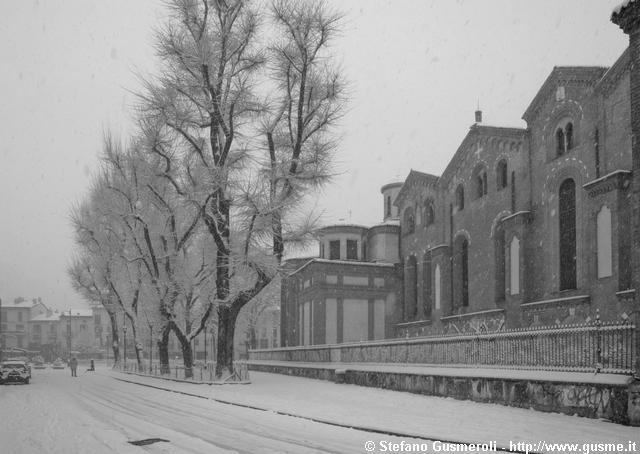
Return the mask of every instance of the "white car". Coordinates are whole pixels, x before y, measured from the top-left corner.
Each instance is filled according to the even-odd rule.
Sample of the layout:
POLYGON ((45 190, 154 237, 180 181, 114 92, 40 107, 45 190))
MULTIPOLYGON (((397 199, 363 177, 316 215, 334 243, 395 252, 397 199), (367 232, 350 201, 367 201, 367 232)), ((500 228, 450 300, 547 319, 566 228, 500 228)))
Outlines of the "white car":
POLYGON ((24 361, 8 360, 0 363, 0 384, 3 384, 11 382, 21 382, 28 385, 31 377, 30 369, 24 361))

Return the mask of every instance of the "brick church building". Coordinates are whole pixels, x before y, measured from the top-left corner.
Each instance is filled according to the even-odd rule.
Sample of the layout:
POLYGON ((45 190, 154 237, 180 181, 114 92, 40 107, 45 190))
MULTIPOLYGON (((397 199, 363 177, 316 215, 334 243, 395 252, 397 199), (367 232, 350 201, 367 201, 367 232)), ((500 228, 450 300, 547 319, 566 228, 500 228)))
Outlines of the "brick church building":
POLYGON ((307 345, 460 332, 490 332, 513 328, 589 323, 597 319, 622 322, 632 314, 635 295, 633 279, 632 189, 631 47, 610 67, 554 67, 523 115, 527 128, 515 128, 485 125, 480 111, 441 176, 412 170, 404 182, 383 186, 383 223, 373 227, 347 225, 326 227, 319 232, 319 258, 292 260, 282 287, 282 346, 307 345))

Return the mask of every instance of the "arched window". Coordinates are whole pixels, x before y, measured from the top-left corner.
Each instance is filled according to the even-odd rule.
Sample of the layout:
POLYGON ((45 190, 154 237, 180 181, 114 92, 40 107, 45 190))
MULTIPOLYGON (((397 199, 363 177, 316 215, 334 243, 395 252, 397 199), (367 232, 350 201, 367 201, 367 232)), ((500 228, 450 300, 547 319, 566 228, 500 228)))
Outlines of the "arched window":
POLYGON ((565 147, 564 132, 562 128, 558 128, 556 131, 556 151, 558 156, 564 155, 565 151, 565 147))
POLYGON ((576 273, 577 269, 576 265, 577 261, 576 254, 576 205, 575 184, 574 180, 569 178, 565 180, 560 186, 559 193, 559 229, 560 281, 560 290, 575 289, 577 282, 576 273))
POLYGON ((456 239, 454 246, 454 301, 456 306, 461 306, 465 307, 469 305, 468 292, 468 240, 464 237, 461 236, 456 239))
POLYGON ((415 319, 417 312, 417 262, 415 256, 410 256, 406 262, 405 275, 405 317, 406 321, 415 319))
POLYGON ((597 215, 597 274, 598 278, 608 277, 612 275, 612 242, 611 219, 611 212, 607 206, 603 206, 597 215))
POLYGON ((556 130, 555 136, 556 148, 556 153, 558 157, 569 151, 574 147, 574 125, 570 120, 566 120, 562 121, 556 130))
POLYGON ((479 164, 475 168, 472 174, 473 188, 473 195, 475 199, 480 198, 487 194, 487 178, 486 171, 483 165, 479 164))
POLYGON ((572 149, 573 147, 573 124, 570 122, 568 122, 565 127, 565 138, 566 150, 568 151, 572 149))
POLYGON ((433 202, 431 200, 427 200, 425 203, 425 216, 424 218, 426 228, 435 222, 435 214, 433 206, 433 202))
POLYGON ((415 229, 415 219, 413 211, 414 210, 410 207, 405 210, 404 215, 404 230, 405 234, 409 234, 414 233, 415 229))
POLYGON ((506 160, 503 159, 499 161, 496 170, 496 175, 497 189, 500 190, 507 187, 508 183, 508 175, 507 164, 506 160))
POLYGON ((516 212, 516 186, 515 175, 515 171, 512 171, 511 176, 511 212, 514 213, 516 212))
POLYGON ((460 211, 464 209, 464 188, 462 184, 460 184, 456 189, 456 204, 458 211, 460 211))
POLYGON ((510 246, 510 295, 516 295, 520 293, 520 241, 515 235, 512 239, 510 246))
POLYGON ((494 234, 494 239, 495 281, 495 302, 501 302, 505 300, 505 234, 502 225, 498 225, 494 234))
POLYGON ((431 256, 430 252, 426 252, 424 256, 423 261, 423 308, 426 319, 430 317, 432 309, 432 277, 431 260, 431 256))
POLYGON ((441 308, 441 273, 439 264, 435 266, 434 277, 434 283, 435 309, 438 310, 441 308))
POLYGON ((385 217, 391 217, 391 196, 387 196, 385 200, 386 209, 385 212, 385 217))

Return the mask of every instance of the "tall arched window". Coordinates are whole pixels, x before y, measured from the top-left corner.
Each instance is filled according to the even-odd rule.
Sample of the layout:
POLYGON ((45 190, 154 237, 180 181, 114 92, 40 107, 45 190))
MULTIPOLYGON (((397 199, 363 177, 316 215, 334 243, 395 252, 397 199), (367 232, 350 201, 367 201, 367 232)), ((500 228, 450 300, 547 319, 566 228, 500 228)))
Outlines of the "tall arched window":
POLYGON ((435 266, 434 277, 434 287, 435 305, 435 309, 438 310, 441 308, 441 273, 439 264, 435 266))
POLYGON ((516 178, 515 171, 512 171, 511 176, 511 212, 514 213, 516 212, 516 178))
POLYGON ((510 295, 516 295, 520 293, 520 242, 518 238, 514 236, 510 244, 510 295))
POLYGON ((574 180, 569 178, 565 180, 560 186, 559 193, 559 229, 560 281, 560 290, 575 289, 577 284, 576 271, 577 273, 576 240, 576 205, 575 184, 574 180))
POLYGON ((494 237, 495 283, 495 302, 501 302, 505 300, 505 233, 502 225, 498 225, 495 231, 494 237))
POLYGON ((415 219, 413 211, 413 208, 410 207, 405 210, 404 215, 404 230, 405 234, 409 234, 414 233, 415 229, 415 219))
POLYGON ((558 156, 564 155, 565 151, 565 147, 564 132, 562 128, 558 128, 556 131, 556 151, 558 156))
POLYGON ((506 160, 502 159, 499 162, 496 168, 496 177, 497 189, 500 190, 508 186, 508 175, 507 164, 506 160))
POLYGON ((605 204, 601 209, 597 215, 597 274, 598 278, 608 277, 612 275, 612 243, 611 216, 611 212, 605 204))
POLYGON ((406 320, 411 320, 415 319, 417 312, 417 262, 415 256, 410 256, 406 262, 405 275, 405 314, 406 320))
POLYGON ((464 188, 462 184, 460 184, 456 189, 456 204, 458 211, 460 211, 464 209, 464 188))
POLYGON ((556 152, 557 156, 560 156, 572 149, 574 145, 574 128, 573 123, 569 120, 564 120, 560 124, 556 130, 555 136, 556 146, 556 152))
POLYGON ((468 290, 469 283, 468 280, 468 241, 465 237, 461 236, 456 239, 454 246, 454 301, 456 306, 461 306, 465 307, 469 305, 468 290))
POLYGON ((428 199, 425 203, 425 216, 424 221, 426 227, 427 227, 434 223, 435 219, 435 214, 432 201, 428 199))
POLYGON ((473 187, 473 195, 475 199, 480 198, 487 194, 487 177, 485 168, 482 164, 478 164, 473 171, 472 175, 473 187))
POLYGON ((428 318, 430 317, 432 309, 432 277, 431 260, 431 256, 430 252, 426 252, 424 256, 423 261, 423 306, 425 317, 428 318))

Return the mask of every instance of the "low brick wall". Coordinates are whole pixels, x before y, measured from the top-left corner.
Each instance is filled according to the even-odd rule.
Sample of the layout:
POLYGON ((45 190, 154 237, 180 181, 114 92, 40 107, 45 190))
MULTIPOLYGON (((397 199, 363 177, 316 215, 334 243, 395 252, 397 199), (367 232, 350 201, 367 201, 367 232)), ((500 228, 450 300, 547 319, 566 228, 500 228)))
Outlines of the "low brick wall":
POLYGON ((435 396, 450 397, 475 401, 496 403, 509 406, 595 418, 605 418, 617 423, 628 424, 628 386, 622 382, 613 383, 586 383, 550 380, 447 376, 430 374, 426 371, 421 373, 358 370, 340 365, 331 365, 269 364, 268 360, 248 364, 250 370, 329 380, 337 380, 344 383, 435 396), (336 369, 340 370, 340 374, 336 375, 336 369))

